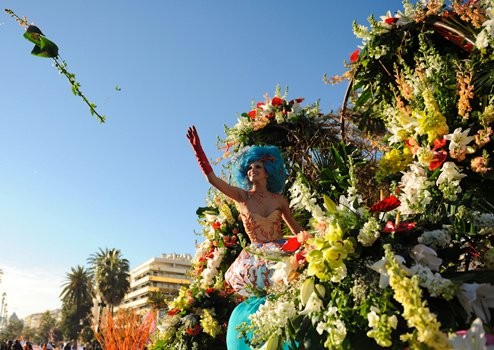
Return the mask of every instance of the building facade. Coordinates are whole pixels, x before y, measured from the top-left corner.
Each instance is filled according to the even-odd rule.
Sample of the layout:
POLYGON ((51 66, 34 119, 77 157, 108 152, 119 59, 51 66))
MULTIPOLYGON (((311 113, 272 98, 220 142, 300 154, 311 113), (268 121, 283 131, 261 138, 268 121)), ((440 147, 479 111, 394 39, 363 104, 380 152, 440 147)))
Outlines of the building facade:
POLYGON ((117 307, 126 309, 130 308, 138 310, 140 312, 144 312, 152 308, 149 298, 152 293, 156 292, 160 292, 173 298, 177 294, 180 287, 190 284, 190 279, 186 276, 191 266, 192 256, 189 254, 163 254, 159 257, 154 257, 134 268, 130 272, 130 290, 125 296, 123 302, 117 307))

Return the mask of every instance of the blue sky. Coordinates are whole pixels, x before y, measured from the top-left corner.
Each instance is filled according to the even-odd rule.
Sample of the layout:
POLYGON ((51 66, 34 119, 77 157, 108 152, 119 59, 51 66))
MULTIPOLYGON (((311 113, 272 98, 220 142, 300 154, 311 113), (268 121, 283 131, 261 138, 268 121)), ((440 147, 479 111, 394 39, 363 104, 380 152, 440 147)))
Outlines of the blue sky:
POLYGON ((352 34, 352 21, 366 25, 368 15, 379 16, 402 9, 401 0, 311 1, 271 0, 267 1, 185 0, 139 1, 93 0, 4 0, 1 5, 26 18, 59 46, 61 56, 81 84, 81 89, 107 118, 107 124, 100 124, 90 113, 80 98, 73 95, 64 76, 59 75, 51 60, 29 55, 33 45, 22 37, 23 29, 3 11, 0 15, 0 41, 2 45, 0 127, 0 267, 4 272, 0 293, 6 292, 9 313, 16 312, 20 317, 60 306, 58 298, 65 275, 74 265, 86 265, 87 258, 101 248, 118 248, 133 267, 161 253, 195 253, 195 242, 203 240, 193 232, 200 230, 195 213, 197 207, 204 205, 208 186, 197 165, 185 135, 188 125, 196 125, 206 152, 211 159, 222 155, 216 146, 217 137, 223 137, 224 125, 234 126, 238 115, 249 110, 252 102, 262 100, 265 93, 273 94, 277 85, 289 89, 288 98, 304 97, 307 104, 319 100, 323 113, 339 110, 346 86, 326 86, 321 77, 344 73, 344 63, 361 42, 352 34))

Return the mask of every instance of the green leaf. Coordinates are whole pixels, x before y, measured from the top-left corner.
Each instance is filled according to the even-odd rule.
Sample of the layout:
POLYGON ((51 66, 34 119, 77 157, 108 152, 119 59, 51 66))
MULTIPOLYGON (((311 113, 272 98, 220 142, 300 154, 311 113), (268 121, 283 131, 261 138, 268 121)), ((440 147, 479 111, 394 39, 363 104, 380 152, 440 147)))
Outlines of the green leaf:
POLYGON ((335 203, 329 196, 325 195, 323 195, 324 202, 326 209, 329 213, 336 213, 336 209, 337 207, 335 203))
POLYGON ((32 49, 31 54, 40 57, 53 58, 58 56, 58 46, 50 40, 46 38, 38 27, 31 25, 27 29, 23 36, 31 42, 35 44, 34 48, 32 49))

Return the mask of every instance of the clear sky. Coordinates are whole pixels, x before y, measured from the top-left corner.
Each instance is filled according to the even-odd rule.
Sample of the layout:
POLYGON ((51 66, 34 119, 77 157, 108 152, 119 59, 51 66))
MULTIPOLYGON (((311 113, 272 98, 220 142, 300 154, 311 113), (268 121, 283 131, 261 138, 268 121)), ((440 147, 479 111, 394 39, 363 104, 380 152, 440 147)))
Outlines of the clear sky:
POLYGON ((401 0, 307 1, 277 0, 210 0, 158 0, 138 1, 118 0, 3 0, 0 16, 0 37, 2 61, 0 68, 0 268, 4 273, 0 286, 0 293, 7 292, 8 311, 21 317, 59 307, 58 297, 66 274, 74 266, 87 264, 87 258, 101 248, 118 248, 130 262, 131 268, 163 253, 195 253, 195 242, 203 239, 193 232, 201 230, 194 211, 205 203, 208 185, 198 167, 185 135, 188 125, 196 125, 206 152, 211 159, 222 155, 216 146, 217 137, 224 137, 224 125, 234 126, 238 115, 249 110, 252 102, 262 100, 265 93, 273 94, 277 85, 289 88, 288 98, 305 97, 304 104, 319 101, 323 112, 338 111, 346 86, 324 85, 322 77, 344 73, 344 63, 361 42, 352 33, 352 21, 367 25, 368 15, 379 16, 402 9, 401 0), (99 124, 79 97, 73 96, 66 78, 58 73, 51 60, 29 55, 33 45, 22 37, 24 29, 4 12, 6 7, 39 27, 60 49, 60 54, 81 84, 81 89, 107 118, 107 124, 99 124))

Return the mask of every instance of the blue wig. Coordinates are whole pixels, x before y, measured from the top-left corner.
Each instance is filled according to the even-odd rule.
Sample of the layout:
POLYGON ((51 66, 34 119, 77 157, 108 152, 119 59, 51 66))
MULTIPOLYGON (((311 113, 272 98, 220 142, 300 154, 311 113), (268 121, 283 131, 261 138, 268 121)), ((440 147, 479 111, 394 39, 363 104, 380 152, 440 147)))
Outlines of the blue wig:
POLYGON ((269 145, 264 146, 247 146, 236 155, 233 159, 233 165, 232 169, 233 177, 238 186, 246 190, 250 190, 253 187, 247 176, 247 172, 250 165, 256 161, 262 161, 267 174, 267 188, 270 192, 277 193, 282 193, 284 187, 287 174, 283 158, 278 147, 269 145))

